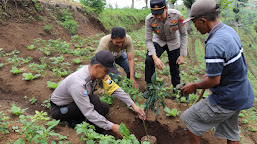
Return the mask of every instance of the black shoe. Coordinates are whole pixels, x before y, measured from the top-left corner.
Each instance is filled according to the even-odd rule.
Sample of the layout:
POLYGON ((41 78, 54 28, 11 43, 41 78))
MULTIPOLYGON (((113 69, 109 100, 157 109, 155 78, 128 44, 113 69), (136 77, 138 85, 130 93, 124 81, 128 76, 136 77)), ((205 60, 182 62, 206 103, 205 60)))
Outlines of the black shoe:
POLYGON ((77 123, 73 121, 72 122, 68 122, 68 126, 73 129, 75 128, 77 123))

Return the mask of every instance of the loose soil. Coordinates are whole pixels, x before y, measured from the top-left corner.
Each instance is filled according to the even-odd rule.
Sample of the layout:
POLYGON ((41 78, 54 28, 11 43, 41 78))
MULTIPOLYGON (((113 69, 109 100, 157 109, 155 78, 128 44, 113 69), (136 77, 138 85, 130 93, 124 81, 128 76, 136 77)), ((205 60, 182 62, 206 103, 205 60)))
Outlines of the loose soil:
MULTIPOLYGON (((67 30, 61 27, 59 23, 56 22, 50 14, 51 8, 47 9, 40 13, 34 14, 43 16, 44 21, 37 21, 35 18, 30 21, 25 16, 28 10, 18 4, 17 10, 13 1, 9 5, 9 14, 7 17, 0 19, 0 47, 6 52, 10 52, 14 50, 20 50, 20 57, 32 56, 34 62, 39 62, 41 57, 45 55, 38 51, 29 51, 27 48, 35 38, 40 38, 45 40, 61 38, 64 41, 70 41, 70 36, 67 30), (52 34, 47 33, 43 30, 43 26, 49 24, 54 25, 52 34), (18 11, 19 15, 15 12, 18 11)), ((44 76, 32 81, 26 81, 22 80, 22 75, 13 75, 10 71, 13 65, 7 64, 0 68, 0 110, 10 117, 12 121, 17 121, 18 117, 11 114, 9 111, 13 103, 22 108, 29 108, 25 114, 34 115, 36 110, 49 112, 49 109, 43 108, 40 104, 45 100, 47 100, 53 91, 47 87, 47 81, 55 80, 51 75, 50 71, 44 76), (23 99, 24 95, 28 97, 28 99, 35 97, 37 100, 36 104, 32 105, 29 101, 23 99)), ((172 118, 166 116, 162 107, 158 117, 148 110, 146 123, 148 134, 156 137, 158 144, 179 144, 189 144, 186 129, 179 117, 172 118)), ((127 108, 127 107, 123 102, 116 98, 110 107, 110 111, 106 117, 111 121, 118 124, 123 122, 132 133, 140 140, 145 134, 143 123, 134 112, 127 108)), ((104 30, 101 24, 96 20, 91 20, 78 11, 74 11, 73 14, 74 18, 78 23, 78 30, 77 34, 83 37, 92 36, 103 32, 104 30)), ((75 130, 63 125, 59 125, 53 130, 60 134, 68 137, 68 141, 73 144, 85 143, 80 140, 80 136, 76 134, 75 130)), ((226 140, 213 137, 213 131, 208 131, 201 137, 201 143, 206 144, 221 144, 226 143, 226 140)), ((185 104, 180 104, 168 98, 165 101, 165 105, 169 107, 170 109, 175 108, 182 112, 188 108, 189 106, 185 104)), ((11 141, 15 141, 21 136, 17 133, 12 132, 4 135, 0 133, 0 143, 6 143, 11 141)), ((256 143, 257 135, 256 133, 248 132, 248 136, 243 136, 243 138, 247 140, 248 144, 256 143)), ((141 91, 144 91, 146 86, 144 79, 144 74, 137 82, 141 91)), ((78 65, 73 64, 69 67, 74 71, 78 68, 78 65)), ((168 76, 164 76, 164 81, 170 85, 170 80, 168 76)), ((73 57, 64 55, 66 61, 71 61, 73 57)), ((12 126, 22 126, 19 122, 9 125, 12 126)), ((240 122, 241 128, 246 128, 248 127, 240 122)), ((114 135, 118 140, 118 137, 110 131, 106 133, 114 135)), ((4 63, 4 59, 0 58, 0 63, 4 63)), ((88 61, 83 61, 82 64, 88 64, 88 61)), ((122 70, 121 73, 124 77, 125 74, 122 70)), ((24 67, 25 71, 26 73, 26 67, 24 67)), ((142 23, 138 25, 142 26, 142 23)), ((58 81, 62 79, 61 77, 58 81)))

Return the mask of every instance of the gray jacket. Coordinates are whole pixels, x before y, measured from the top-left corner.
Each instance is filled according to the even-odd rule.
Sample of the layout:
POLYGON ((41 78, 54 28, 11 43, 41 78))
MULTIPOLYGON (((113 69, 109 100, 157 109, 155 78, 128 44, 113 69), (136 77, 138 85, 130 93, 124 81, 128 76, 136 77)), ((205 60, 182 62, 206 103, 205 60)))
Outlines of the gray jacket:
MULTIPOLYGON (((85 117, 85 118, 99 127, 100 127, 106 130, 110 130, 113 125, 113 123, 109 121, 103 116, 99 114, 95 109, 94 111, 94 105, 91 103, 88 95, 93 93, 97 85, 101 85, 102 81, 97 79, 94 81, 91 80, 88 68, 88 64, 76 72, 73 73, 63 80, 59 85, 54 91, 51 96, 51 101, 57 105, 60 106, 66 105, 70 103, 75 102, 78 107, 81 111, 85 117)), ((121 88, 116 89, 112 94, 124 102, 129 106, 133 104, 134 103, 133 101, 128 94, 124 92, 121 88)))
POLYGON ((180 55, 182 56, 186 56, 187 54, 187 47, 186 49, 187 41, 187 32, 185 24, 183 24, 184 19, 182 15, 178 10, 172 9, 168 9, 167 14, 167 18, 165 22, 158 22, 151 13, 146 17, 145 22, 145 32, 146 46, 148 50, 150 55, 156 54, 155 48, 153 44, 153 41, 157 43, 162 47, 167 44, 170 52, 171 51, 180 48, 180 55), (179 33, 180 35, 180 41, 179 38, 179 33), (154 31, 154 35, 152 34, 154 31))

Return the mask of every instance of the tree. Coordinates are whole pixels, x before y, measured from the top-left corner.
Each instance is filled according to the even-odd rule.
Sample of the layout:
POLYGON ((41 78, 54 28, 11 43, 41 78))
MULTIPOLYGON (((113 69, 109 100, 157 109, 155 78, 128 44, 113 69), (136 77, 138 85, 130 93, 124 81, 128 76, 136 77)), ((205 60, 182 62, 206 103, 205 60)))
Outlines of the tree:
POLYGON ((148 8, 148 0, 145 0, 146 6, 145 8, 149 9, 148 8))
POLYGON ((106 4, 106 0, 80 0, 80 3, 88 7, 89 7, 93 8, 95 13, 98 14, 100 14, 104 9, 106 4))
POLYGON ((134 8, 134 0, 132 0, 132 3, 131 8, 134 8))
POLYGON ((174 4, 178 1, 176 0, 167 0, 167 1, 169 8, 174 9, 174 4))

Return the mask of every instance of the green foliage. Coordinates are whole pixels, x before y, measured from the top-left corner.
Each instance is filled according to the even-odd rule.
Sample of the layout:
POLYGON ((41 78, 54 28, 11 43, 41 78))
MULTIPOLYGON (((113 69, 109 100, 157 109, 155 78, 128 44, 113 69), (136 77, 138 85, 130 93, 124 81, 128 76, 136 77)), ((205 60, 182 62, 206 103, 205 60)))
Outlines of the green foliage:
POLYGON ((61 14, 60 18, 62 21, 61 25, 70 32, 68 33, 70 34, 75 34, 77 30, 77 22, 73 19, 72 14, 73 13, 69 13, 67 9, 63 9, 61 10, 61 14))
POLYGON ((126 144, 125 143, 139 144, 139 142, 135 136, 134 134, 130 134, 130 132, 127 128, 123 123, 121 123, 119 129, 120 133, 123 135, 123 139, 118 142, 126 144))
POLYGON ((188 8, 191 8, 192 4, 197 0, 182 0, 184 1, 184 5, 188 8))
POLYGON ((124 77, 124 79, 118 82, 117 82, 120 87, 124 90, 124 92, 128 93, 132 100, 133 99, 135 101, 141 100, 139 99, 143 97, 143 93, 138 90, 140 89, 136 89, 135 91, 135 89, 132 85, 132 80, 126 77, 124 77))
POLYGON ((130 31, 135 30, 137 26, 135 26, 139 23, 144 21, 146 16, 149 14, 150 14, 150 9, 134 9, 124 8, 122 9, 106 9, 99 15, 99 19, 103 24, 103 25, 107 31, 111 31, 112 28, 116 26, 120 26, 125 28, 127 30, 125 31, 130 31))
POLYGON ((33 97, 30 99, 29 100, 31 104, 32 104, 36 103, 37 99, 33 97))
POLYGON ((48 109, 51 107, 50 101, 50 97, 49 99, 42 102, 41 106, 42 106, 48 109))
POLYGON ((27 81, 35 79, 39 77, 40 76, 42 75, 40 74, 33 75, 32 73, 24 73, 22 74, 24 78, 21 80, 27 80, 27 81))
MULTIPOLYGON (((53 128, 58 125, 59 121, 55 120, 49 121, 50 119, 47 115, 47 113, 46 112, 42 112, 34 111, 37 113, 33 116, 26 116, 22 115, 19 117, 24 126, 22 127, 21 134, 24 135, 24 140, 25 140, 29 143, 34 143, 47 144, 49 140, 60 140, 67 139, 67 137, 54 132, 53 128)), ((23 141, 21 140, 20 140, 18 141, 23 141)))
POLYGON ((160 106, 161 106, 165 107, 164 102, 166 96, 169 96, 169 93, 165 91, 169 88, 165 87, 165 85, 167 85, 167 83, 159 82, 156 79, 156 73, 154 73, 151 78, 152 83, 147 84, 147 90, 145 94, 144 92, 144 97, 148 99, 145 102, 145 108, 146 110, 149 109, 154 112, 155 112, 156 115, 158 115, 160 111, 160 106), (158 108, 155 110, 156 106, 158 108))
POLYGON ((16 74, 18 74, 24 71, 23 69, 19 69, 16 67, 12 67, 12 70, 9 71, 11 72, 15 75, 16 74))
POLYGON ((175 117, 179 115, 179 113, 177 109, 175 108, 174 107, 171 111, 168 107, 165 107, 164 110, 166 112, 166 116, 171 116, 175 117))
POLYGON ((73 63, 78 64, 79 64, 83 61, 79 58, 75 58, 77 59, 73 59, 73 63))
POLYGON ((31 45, 27 47, 29 50, 32 50, 36 47, 33 45, 31 45))
POLYGON ((92 8, 95 13, 98 14, 102 13, 104 9, 106 4, 106 0, 80 0, 80 4, 81 2, 84 6, 92 8))
POLYGON ((104 92, 102 97, 100 97, 100 100, 108 104, 112 104, 114 100, 114 96, 110 95, 110 96, 105 92, 104 92))
POLYGON ((10 112, 18 116, 19 116, 27 110, 29 108, 23 109, 22 109, 19 107, 18 107, 14 104, 13 103, 10 111, 10 112))
POLYGON ((56 88, 61 82, 60 80, 58 83, 50 82, 52 81, 47 81, 47 87, 51 88, 52 89, 56 89, 56 88))
POLYGON ((52 25, 50 23, 49 25, 45 25, 43 28, 45 32, 50 33, 50 32, 52 29, 52 25))
POLYGON ((4 114, 1 110, 0 113, 0 132, 2 132, 2 134, 10 133, 9 132, 8 126, 10 122, 8 120, 11 118, 7 116, 5 116, 5 112, 4 114))

